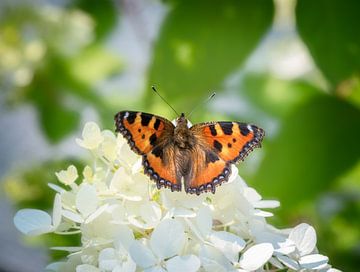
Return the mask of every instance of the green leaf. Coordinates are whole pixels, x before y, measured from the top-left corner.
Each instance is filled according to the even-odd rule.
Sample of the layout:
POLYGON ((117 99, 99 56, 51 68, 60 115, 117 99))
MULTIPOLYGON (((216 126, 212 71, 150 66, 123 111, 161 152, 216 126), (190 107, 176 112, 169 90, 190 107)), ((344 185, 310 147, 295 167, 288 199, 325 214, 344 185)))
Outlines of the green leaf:
MULTIPOLYGON (((216 1, 199 0, 201 1, 179 1, 173 5, 163 24, 160 34, 155 46, 154 56, 149 73, 149 85, 156 85, 161 93, 169 99, 171 103, 178 102, 182 108, 190 109, 189 103, 197 102, 212 91, 218 89, 225 78, 232 72, 241 66, 257 45, 271 24, 273 15, 273 5, 272 1, 253 0, 243 1, 236 0, 216 1)), ((149 95, 147 102, 154 96, 149 95)))
POLYGON ((65 99, 65 94, 58 85, 54 84, 55 83, 44 76, 38 76, 34 81, 28 92, 28 99, 35 105, 39 115, 39 118, 43 131, 47 137, 53 144, 58 142, 68 135, 78 127, 80 117, 79 112, 72 109, 65 99))
POLYGON ((94 0, 78 0, 76 3, 77 6, 92 16, 95 21, 95 33, 98 40, 106 37, 109 33, 116 25, 118 18, 119 13, 113 0, 100 0, 102 1, 94 0))
POLYGON ((56 143, 58 142, 77 128, 79 124, 79 113, 73 110, 68 109, 56 101, 50 101, 40 104, 38 104, 38 108, 40 116, 40 120, 43 128, 43 130, 51 142, 56 143))
POLYGON ((358 137, 360 133, 360 111, 350 104, 336 98, 324 95, 320 95, 310 100, 283 120, 282 127, 273 142, 267 142, 266 154, 255 177, 256 186, 265 197, 277 197, 288 212, 291 208, 315 197, 323 190, 328 189, 337 178, 353 166, 360 159, 360 143, 358 137))
POLYGON ((360 2, 356 0, 334 0, 330 1, 324 0, 299 0, 296 9, 297 26, 300 34, 303 40, 306 44, 317 65, 334 87, 342 81, 356 74, 359 75, 360 69, 360 18, 359 14, 360 6, 360 2))

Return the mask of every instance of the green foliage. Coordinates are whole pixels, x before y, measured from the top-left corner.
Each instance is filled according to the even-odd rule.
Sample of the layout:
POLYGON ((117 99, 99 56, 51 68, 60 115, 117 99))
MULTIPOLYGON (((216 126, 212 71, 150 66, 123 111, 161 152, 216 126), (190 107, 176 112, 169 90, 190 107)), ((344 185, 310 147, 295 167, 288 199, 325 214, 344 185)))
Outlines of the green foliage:
MULTIPOLYGON (((175 106, 185 109, 189 108, 189 103, 193 104, 212 90, 218 90, 226 77, 241 66, 269 28, 273 15, 273 3, 269 1, 240 1, 236 0, 216 1, 174 1, 170 11, 163 24, 154 51, 154 58, 149 71, 149 85, 156 85, 175 106)), ((153 98, 153 94, 148 93, 146 101, 153 98)))
POLYGON ((75 5, 83 10, 87 13, 91 15, 95 22, 95 32, 97 40, 104 39, 111 31, 115 26, 118 20, 118 11, 116 8, 115 1, 109 0, 100 0, 102 1, 94 0, 78 0, 74 1, 75 5))
POLYGON ((359 76, 360 70, 360 19, 359 14, 360 6, 360 2, 355 0, 335 0, 331 1, 321 0, 316 1, 308 0, 299 0, 297 5, 296 12, 297 24, 299 32, 303 40, 307 45, 314 60, 324 74, 334 87, 342 81, 350 77, 355 75, 359 76))
POLYGON ((360 149, 360 143, 354 135, 360 135, 360 111, 356 108, 343 101, 327 95, 318 95, 299 107, 283 120, 281 127, 276 138, 267 144, 266 154, 255 177, 255 182, 265 195, 279 198, 286 209, 290 211, 295 205, 299 205, 317 198, 321 192, 328 190, 339 176, 353 167, 359 159, 360 149), (347 150, 350 146, 352 151, 347 150))

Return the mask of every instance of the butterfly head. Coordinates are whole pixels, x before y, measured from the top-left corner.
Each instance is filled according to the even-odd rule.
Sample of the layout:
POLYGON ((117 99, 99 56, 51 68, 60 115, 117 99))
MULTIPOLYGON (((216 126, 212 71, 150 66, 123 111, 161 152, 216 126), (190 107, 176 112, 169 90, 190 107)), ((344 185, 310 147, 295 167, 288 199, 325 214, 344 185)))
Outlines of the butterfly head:
POLYGON ((182 113, 181 114, 176 120, 176 126, 179 127, 187 127, 188 121, 185 117, 185 115, 186 114, 182 113))

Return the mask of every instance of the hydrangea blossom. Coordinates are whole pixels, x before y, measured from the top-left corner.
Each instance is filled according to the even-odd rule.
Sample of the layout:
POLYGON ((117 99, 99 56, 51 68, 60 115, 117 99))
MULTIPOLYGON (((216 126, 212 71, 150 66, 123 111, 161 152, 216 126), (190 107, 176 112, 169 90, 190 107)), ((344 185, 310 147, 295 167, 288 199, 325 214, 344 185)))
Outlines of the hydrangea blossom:
POLYGON ((123 138, 107 130, 101 131, 96 123, 86 123, 82 135, 84 139, 77 139, 78 144, 92 153, 94 162, 83 169, 76 169, 73 165, 55 174, 62 185, 48 184, 56 192, 52 216, 42 210, 26 209, 18 211, 14 219, 16 227, 22 232, 28 235, 38 235, 51 232, 68 235, 77 233, 81 235, 81 244, 73 247, 55 247, 54 250, 63 250, 69 252, 67 259, 47 265, 47 271, 100 271, 125 272, 144 271, 150 272, 203 271, 278 271, 282 270, 335 272, 339 270, 330 267, 327 257, 319 254, 316 245, 316 234, 314 228, 307 224, 301 224, 291 229, 280 230, 267 223, 266 218, 274 215, 266 209, 279 207, 279 201, 263 200, 254 188, 249 187, 237 173, 237 168, 233 166, 231 179, 216 190, 216 194, 189 195, 184 192, 172 192, 166 189, 159 190, 144 174, 141 165, 141 158, 132 152, 123 138))

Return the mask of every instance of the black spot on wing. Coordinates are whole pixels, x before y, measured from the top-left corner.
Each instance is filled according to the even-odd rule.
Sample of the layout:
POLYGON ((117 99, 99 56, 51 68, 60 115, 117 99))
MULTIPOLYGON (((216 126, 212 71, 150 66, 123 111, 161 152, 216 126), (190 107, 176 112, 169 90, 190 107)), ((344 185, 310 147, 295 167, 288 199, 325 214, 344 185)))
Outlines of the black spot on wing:
POLYGON ((154 133, 150 136, 149 141, 150 139, 150 144, 154 146, 156 141, 157 141, 157 137, 155 133, 154 133))
POLYGON ((218 158, 217 154, 210 150, 209 150, 207 151, 206 151, 205 155, 205 159, 206 163, 211 163, 209 162, 213 163, 217 161, 218 159, 219 161, 219 156, 218 158))
POLYGON ((157 157, 158 157, 162 158, 163 156, 163 148, 158 146, 154 148, 151 153, 155 155, 157 157))
POLYGON ((154 129, 157 130, 158 130, 159 127, 161 122, 160 119, 156 119, 155 123, 154 124, 154 129))
POLYGON ((148 126, 150 121, 152 117, 151 115, 146 114, 142 113, 141 116, 141 125, 144 126, 148 126))
MULTIPOLYGON (((128 112, 128 115, 126 119, 127 120, 129 124, 133 124, 136 118, 137 114, 136 112, 128 112)), ((126 116, 126 113, 125 114, 126 116)))
POLYGON ((225 135, 230 135, 234 132, 232 131, 233 123, 231 122, 220 122, 219 124, 225 135))
POLYGON ((233 144, 229 143, 227 144, 228 148, 231 148, 233 146, 231 145, 233 144))
POLYGON ((248 129, 246 124, 239 124, 239 128, 240 132, 243 136, 247 136, 249 134, 250 130, 248 129))
POLYGON ((213 136, 216 136, 217 134, 217 132, 214 125, 210 125, 209 128, 211 132, 212 137, 213 136))
POLYGON ((215 139, 213 145, 215 149, 217 149, 220 153, 222 150, 222 144, 216 140, 215 139))

